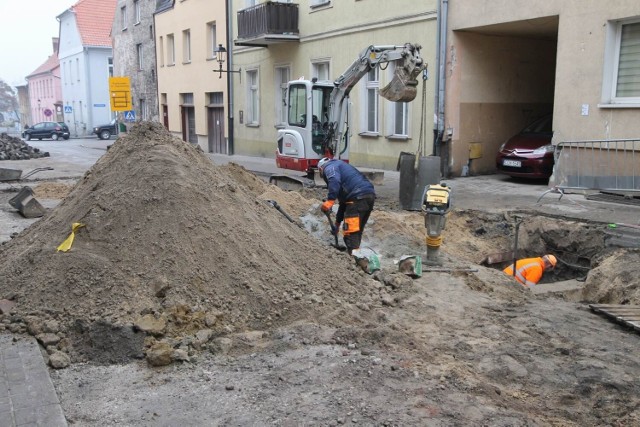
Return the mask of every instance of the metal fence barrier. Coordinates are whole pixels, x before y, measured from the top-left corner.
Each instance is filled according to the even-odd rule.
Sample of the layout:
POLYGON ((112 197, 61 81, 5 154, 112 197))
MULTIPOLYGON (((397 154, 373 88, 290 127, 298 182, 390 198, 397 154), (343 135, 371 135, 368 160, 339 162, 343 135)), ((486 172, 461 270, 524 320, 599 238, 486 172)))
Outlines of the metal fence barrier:
POLYGON ((613 140, 568 141, 557 144, 555 154, 555 164, 553 174, 548 185, 560 192, 571 189, 580 190, 591 190, 605 192, 612 192, 629 193, 640 192, 640 139, 619 139, 613 140))

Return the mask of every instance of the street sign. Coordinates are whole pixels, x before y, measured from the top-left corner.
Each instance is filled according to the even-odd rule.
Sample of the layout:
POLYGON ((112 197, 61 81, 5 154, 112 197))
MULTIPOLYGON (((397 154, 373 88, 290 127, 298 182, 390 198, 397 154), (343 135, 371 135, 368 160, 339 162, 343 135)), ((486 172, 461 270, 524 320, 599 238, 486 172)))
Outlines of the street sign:
POLYGON ((127 111, 132 109, 132 101, 131 96, 130 81, 129 77, 110 77, 109 80, 110 97, 111 111, 127 111))
POLYGON ((135 122, 135 111, 133 110, 129 110, 131 111, 125 111, 124 114, 124 118, 126 122, 135 122))
POLYGON ((72 113, 72 106, 68 105, 64 106, 64 112, 65 114, 69 114, 72 113))

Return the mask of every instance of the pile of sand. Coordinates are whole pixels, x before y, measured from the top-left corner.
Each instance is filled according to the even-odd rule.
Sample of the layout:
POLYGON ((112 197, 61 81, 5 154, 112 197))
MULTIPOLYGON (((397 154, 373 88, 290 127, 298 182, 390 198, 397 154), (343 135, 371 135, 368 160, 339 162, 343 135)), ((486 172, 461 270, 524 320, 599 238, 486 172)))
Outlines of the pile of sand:
POLYGON ((52 318, 61 324, 61 333, 68 336, 82 324, 84 329, 97 322, 113 325, 134 324, 146 315, 166 323, 166 327, 156 333, 166 337, 192 333, 206 327, 218 335, 249 329, 264 330, 301 320, 334 323, 354 321, 343 314, 345 306, 370 303, 378 298, 376 283, 354 267, 350 258, 323 245, 298 226, 290 222, 257 194, 264 194, 264 184, 238 166, 217 167, 198 149, 170 135, 160 124, 142 123, 116 142, 111 148, 83 177, 59 206, 0 249, 0 298, 10 298, 16 303, 16 317, 52 318), (69 235, 73 223, 82 223, 70 252, 57 252, 56 248, 69 235), (339 318, 331 314, 343 310, 339 318))

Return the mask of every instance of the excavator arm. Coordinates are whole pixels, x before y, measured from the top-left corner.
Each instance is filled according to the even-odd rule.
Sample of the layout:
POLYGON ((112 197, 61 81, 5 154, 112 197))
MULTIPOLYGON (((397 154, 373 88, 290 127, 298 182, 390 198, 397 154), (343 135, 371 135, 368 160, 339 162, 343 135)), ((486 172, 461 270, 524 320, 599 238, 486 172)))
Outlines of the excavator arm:
POLYGON ((353 87, 371 70, 386 64, 393 62, 395 66, 394 76, 387 86, 380 90, 380 95, 393 102, 409 102, 414 100, 417 92, 417 76, 426 68, 426 64, 420 56, 421 45, 408 43, 400 46, 390 45, 376 46, 372 45, 363 50, 349 68, 339 77, 334 82, 334 88, 330 95, 328 131, 323 145, 326 156, 333 156, 339 152, 340 141, 344 139, 346 129, 345 128, 347 106, 349 94, 353 87))

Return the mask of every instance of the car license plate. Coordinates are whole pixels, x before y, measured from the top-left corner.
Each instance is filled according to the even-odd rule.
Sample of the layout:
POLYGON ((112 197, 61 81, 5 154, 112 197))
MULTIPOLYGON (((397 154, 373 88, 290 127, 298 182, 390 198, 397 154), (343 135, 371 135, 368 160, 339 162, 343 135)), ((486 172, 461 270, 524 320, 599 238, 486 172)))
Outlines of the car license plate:
POLYGON ((508 160, 507 159, 503 160, 503 166, 517 167, 521 167, 521 161, 515 160, 508 160))

